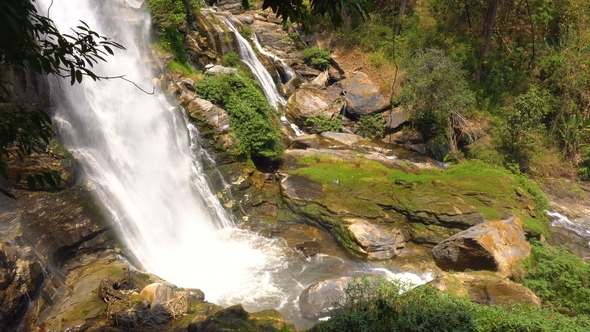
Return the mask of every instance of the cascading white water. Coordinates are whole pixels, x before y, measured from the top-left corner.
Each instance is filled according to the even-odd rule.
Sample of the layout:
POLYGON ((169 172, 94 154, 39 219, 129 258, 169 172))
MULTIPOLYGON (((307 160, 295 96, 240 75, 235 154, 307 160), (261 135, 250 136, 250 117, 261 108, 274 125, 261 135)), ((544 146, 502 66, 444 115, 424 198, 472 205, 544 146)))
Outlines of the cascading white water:
MULTIPOLYGON (((168 105, 163 98, 146 94, 127 82, 120 80, 95 82, 86 78, 82 84, 70 87, 66 81, 59 82, 62 88, 53 89, 56 113, 54 118, 65 143, 82 163, 88 179, 115 220, 127 244, 146 270, 153 272, 170 281, 188 287, 199 287, 205 291, 209 299, 225 305, 245 301, 256 302, 262 296, 278 296, 268 272, 284 267, 283 247, 276 241, 228 227, 233 225, 216 198, 210 191, 197 158, 196 137, 195 128, 188 125, 181 111, 168 105)), ((105 76, 124 75, 141 86, 151 85, 151 70, 148 63, 142 61, 142 50, 136 45, 133 27, 121 17, 113 17, 114 27, 109 27, 98 7, 117 6, 121 4, 103 3, 98 6, 96 1, 78 1, 74 3, 63 0, 53 2, 49 15, 62 32, 77 25, 80 17, 100 34, 113 36, 127 48, 93 69, 97 74, 105 76)), ((144 23, 149 28, 149 16, 145 15, 136 20, 144 23)), ((146 29, 139 44, 148 45, 146 29)), ((48 0, 41 2, 46 11, 50 4, 48 0)))
POLYGON ((285 106, 285 100, 278 91, 276 86, 271 76, 262 64, 246 39, 242 36, 229 18, 223 13, 217 13, 217 15, 222 21, 234 34, 238 43, 238 51, 241 61, 246 64, 258 81, 270 105, 274 107, 281 107, 285 106))
POLYGON ((255 33, 253 33, 251 38, 260 53, 264 55, 270 59, 274 62, 279 62, 284 69, 287 77, 286 78, 286 82, 282 82, 285 83, 294 78, 297 76, 296 72, 290 67, 281 59, 274 54, 271 53, 266 51, 262 46, 259 41, 258 38, 255 33))
MULTIPOLYGON (((351 264, 334 257, 323 255, 308 260, 289 249, 283 240, 269 239, 247 231, 235 229, 216 198, 211 192, 201 169, 197 129, 188 123, 182 110, 172 107, 161 97, 146 94, 127 82, 120 80, 94 82, 87 78, 80 85, 70 86, 67 81, 57 80, 52 90, 55 107, 54 121, 66 145, 83 165, 87 178, 110 213, 126 243, 146 270, 182 287, 201 288, 209 301, 223 305, 242 303, 247 310, 280 309, 287 319, 301 327, 309 327, 312 322, 302 320, 298 313, 298 295, 308 285, 323 279, 340 276, 335 266, 351 264)), ((132 1, 60 0, 40 0, 44 14, 51 4, 49 15, 63 33, 78 24, 81 18, 100 34, 112 36, 127 48, 93 69, 101 76, 124 75, 141 86, 151 86, 151 68, 138 45, 148 45, 149 16, 138 11, 137 17, 128 21, 116 10, 132 1), (140 34, 132 22, 144 24, 140 34)), ((278 92, 270 103, 284 104, 278 92)), ((359 272, 371 270, 362 264, 353 269, 359 272)))

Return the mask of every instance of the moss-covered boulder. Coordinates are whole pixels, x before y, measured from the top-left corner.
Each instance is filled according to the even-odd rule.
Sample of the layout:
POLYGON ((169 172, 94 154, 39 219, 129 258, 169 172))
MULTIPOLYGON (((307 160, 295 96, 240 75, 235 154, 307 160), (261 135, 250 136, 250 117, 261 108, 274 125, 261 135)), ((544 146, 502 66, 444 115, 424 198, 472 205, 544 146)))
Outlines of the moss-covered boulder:
POLYGON ((350 230, 351 219, 362 219, 387 231, 398 229, 410 240, 419 243, 433 245, 461 231, 488 220, 517 215, 523 220, 525 231, 541 233, 545 232, 548 226, 547 220, 535 213, 532 196, 521 188, 514 177, 508 173, 473 162, 453 166, 448 170, 405 171, 392 164, 371 161, 359 154, 345 155, 340 151, 331 155, 318 155, 309 150, 292 150, 287 153, 281 185, 281 200, 291 213, 290 221, 303 220, 308 223, 327 230, 332 233, 338 243, 355 256, 366 251, 350 230))

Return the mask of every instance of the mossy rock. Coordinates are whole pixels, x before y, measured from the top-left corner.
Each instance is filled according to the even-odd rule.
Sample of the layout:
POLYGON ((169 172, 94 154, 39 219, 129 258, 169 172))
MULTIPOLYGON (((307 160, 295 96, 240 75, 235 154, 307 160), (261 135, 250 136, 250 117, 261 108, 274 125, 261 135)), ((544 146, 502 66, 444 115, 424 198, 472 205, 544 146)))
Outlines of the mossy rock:
POLYGON ((548 222, 543 216, 531 217, 532 196, 521 189, 515 177, 506 171, 494 168, 478 162, 472 162, 452 166, 448 171, 426 170, 415 173, 406 172, 396 168, 389 168, 380 163, 368 160, 360 156, 355 159, 324 155, 301 156, 290 153, 289 169, 283 170, 288 176, 282 181, 281 200, 291 213, 279 212, 284 220, 295 220, 294 214, 301 217, 305 222, 325 229, 332 233, 338 242, 350 251, 354 245, 350 235, 345 232, 343 218, 360 218, 379 224, 397 224, 401 226, 407 222, 414 241, 432 245, 458 232, 488 220, 501 218, 507 215, 519 216, 524 222, 524 229, 537 234, 547 232, 548 222))

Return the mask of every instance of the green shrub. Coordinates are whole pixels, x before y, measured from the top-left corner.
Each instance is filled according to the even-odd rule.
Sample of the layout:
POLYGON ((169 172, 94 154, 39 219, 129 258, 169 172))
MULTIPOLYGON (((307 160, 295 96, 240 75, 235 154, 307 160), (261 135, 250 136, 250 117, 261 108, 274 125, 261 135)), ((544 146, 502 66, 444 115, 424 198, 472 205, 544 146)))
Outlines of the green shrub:
POLYGON ((342 128, 342 116, 339 116, 332 120, 328 119, 325 115, 320 115, 318 116, 310 117, 305 120, 305 125, 312 127, 307 130, 313 133, 320 133, 328 131, 335 132, 339 132, 342 128))
POLYGON ((237 146, 238 151, 248 157, 254 156, 275 157, 283 152, 283 147, 280 141, 280 130, 273 120, 276 116, 269 105, 265 97, 254 80, 248 77, 242 70, 237 73, 215 76, 206 76, 195 84, 195 91, 203 98, 220 105, 226 109, 230 118, 231 129, 238 141, 237 146))
POLYGON ((388 281, 371 277, 356 280, 347 287, 344 304, 336 304, 339 311, 328 321, 317 324, 312 330, 316 332, 367 331, 375 332, 398 331, 410 332, 417 331, 489 332, 562 331, 587 331, 590 326, 590 321, 587 316, 582 316, 571 318, 548 309, 525 305, 497 306, 481 306, 464 298, 441 292, 429 285, 421 286, 400 295, 400 291, 408 290, 406 285, 397 281, 388 281))
POLYGON ((575 255, 568 252, 566 248, 562 247, 551 247, 535 241, 531 247, 531 255, 523 261, 526 272, 526 276, 522 282, 526 286, 532 290, 542 299, 545 304, 549 304, 559 309, 579 314, 590 314, 590 265, 575 255))
POLYGON ((253 35, 253 31, 251 27, 247 25, 243 25, 242 27, 242 31, 241 31, 243 36, 247 38, 249 38, 253 35))
POLYGON ((374 137, 383 135, 385 122, 381 113, 375 113, 373 114, 360 116, 358 126, 358 130, 364 136, 368 135, 374 137))
POLYGON ((239 65, 240 59, 239 55, 235 52, 230 52, 228 53, 224 54, 222 58, 225 64, 231 67, 238 67, 239 65))
POLYGON ((317 46, 313 46, 313 47, 303 50, 303 56, 306 62, 316 68, 320 70, 324 70, 328 68, 330 64, 330 52, 327 50, 322 50, 317 46))

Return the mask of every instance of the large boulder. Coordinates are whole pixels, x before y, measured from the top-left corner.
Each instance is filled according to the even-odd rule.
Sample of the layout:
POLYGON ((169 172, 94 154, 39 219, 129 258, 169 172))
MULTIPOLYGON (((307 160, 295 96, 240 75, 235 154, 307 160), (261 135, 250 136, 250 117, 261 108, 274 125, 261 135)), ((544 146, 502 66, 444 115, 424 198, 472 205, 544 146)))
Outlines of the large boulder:
POLYGON ((341 111, 343 104, 341 99, 331 100, 325 90, 307 87, 298 89, 288 100, 286 110, 286 115, 290 122, 302 127, 306 125, 306 120, 311 117, 319 116, 323 116, 329 119, 335 118, 341 111))
POLYGON ((529 289, 522 285, 503 278, 499 275, 491 274, 488 272, 471 272, 467 273, 463 273, 445 274, 428 283, 438 289, 455 295, 468 297, 471 301, 485 305, 509 305, 513 303, 522 303, 540 306, 542 301, 529 289))
POLYGON ((530 245, 526 240, 520 220, 514 217, 509 219, 500 221, 490 221, 474 226, 443 241, 433 248, 433 255, 437 266, 444 270, 464 271, 468 269, 475 270, 487 270, 496 271, 502 275, 510 275, 512 267, 517 260, 527 257, 530 253, 530 245))
POLYGON ((352 277, 342 277, 340 278, 324 280, 311 285, 302 292, 299 298, 299 304, 302 316, 306 318, 313 319, 329 316, 334 312, 335 308, 334 303, 339 303, 343 304, 345 299, 346 294, 345 291, 349 283, 355 279, 352 277))
POLYGON ((398 255, 399 251, 405 247, 405 240, 402 232, 398 229, 387 231, 377 225, 372 224, 365 220, 357 218, 344 220, 349 222, 348 229, 353 235, 355 240, 359 246, 359 253, 362 255, 366 255, 368 260, 386 260, 394 257, 398 255))
POLYGON ((334 88, 341 90, 341 94, 344 98, 346 102, 346 112, 355 116, 366 115, 382 111, 390 106, 389 100, 382 95, 377 84, 370 80, 367 75, 361 72, 358 72, 351 77, 338 82, 332 86, 332 96, 335 96, 334 92, 338 92, 334 88))

